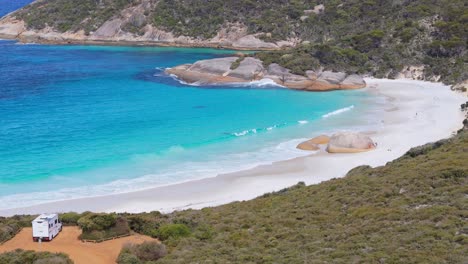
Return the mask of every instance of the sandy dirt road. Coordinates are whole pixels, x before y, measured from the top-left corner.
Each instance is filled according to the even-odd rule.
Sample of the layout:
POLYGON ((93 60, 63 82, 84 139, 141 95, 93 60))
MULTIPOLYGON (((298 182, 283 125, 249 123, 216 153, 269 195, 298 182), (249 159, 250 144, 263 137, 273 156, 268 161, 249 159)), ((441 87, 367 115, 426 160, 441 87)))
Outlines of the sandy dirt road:
POLYGON ((75 264, 110 264, 115 262, 122 247, 126 243, 141 243, 145 241, 151 241, 156 239, 138 234, 113 240, 106 241, 101 243, 84 243, 77 239, 81 232, 81 230, 77 227, 64 227, 62 231, 53 241, 38 243, 32 241, 32 228, 25 228, 11 240, 0 246, 0 253, 13 250, 20 248, 26 250, 57 252, 62 252, 68 254, 75 264))

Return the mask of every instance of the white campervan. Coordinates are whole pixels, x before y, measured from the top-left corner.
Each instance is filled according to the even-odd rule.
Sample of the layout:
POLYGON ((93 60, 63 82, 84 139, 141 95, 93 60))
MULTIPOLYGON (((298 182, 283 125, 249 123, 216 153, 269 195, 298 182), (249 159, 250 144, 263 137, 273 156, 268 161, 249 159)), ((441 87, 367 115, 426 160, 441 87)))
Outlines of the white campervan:
POLYGON ((58 218, 58 214, 42 214, 32 221, 33 239, 35 242, 39 241, 50 241, 57 236, 62 229, 62 224, 58 218))

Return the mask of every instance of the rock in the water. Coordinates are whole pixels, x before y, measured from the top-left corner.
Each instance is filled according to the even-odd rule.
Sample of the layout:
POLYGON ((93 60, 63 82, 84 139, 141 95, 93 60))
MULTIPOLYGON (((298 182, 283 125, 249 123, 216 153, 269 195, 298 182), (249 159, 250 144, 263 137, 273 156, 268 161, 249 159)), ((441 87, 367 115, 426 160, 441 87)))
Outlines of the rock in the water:
POLYGON ((330 153, 351 153, 368 151, 376 148, 375 144, 371 138, 361 133, 347 132, 342 132, 333 135, 330 139, 330 142, 328 143, 327 150, 330 153))
POLYGON ((314 143, 310 140, 300 143, 296 148, 299 149, 309 151, 315 151, 320 149, 318 145, 314 143))
POLYGON ((230 70, 232 63, 233 63, 239 58, 237 57, 227 57, 223 58, 218 58, 214 59, 202 60, 198 61, 191 66, 188 70, 191 71, 195 71, 204 73, 222 75, 230 70))
POLYGON ((261 61, 258 59, 250 57, 247 57, 241 61, 239 66, 235 69, 229 72, 228 76, 243 79, 247 81, 256 80, 256 79, 260 79, 263 77, 265 70, 261 61))
POLYGON ((226 57, 199 61, 190 66, 184 65, 166 70, 166 73, 173 74, 186 82, 191 83, 216 84, 223 83, 246 82, 263 79, 269 79, 282 86, 292 89, 311 91, 324 91, 344 89, 356 89, 366 87, 365 81, 359 75, 352 75, 348 76, 344 73, 326 71, 319 74, 313 71, 306 71, 306 75, 299 75, 291 73, 289 69, 283 67, 275 63, 270 64, 265 70, 262 60, 252 57, 245 57, 234 70, 230 68, 240 57, 226 57))
POLYGON ((310 140, 310 142, 316 144, 320 145, 324 144, 328 144, 330 140, 330 137, 329 137, 325 135, 322 135, 315 137, 310 140))

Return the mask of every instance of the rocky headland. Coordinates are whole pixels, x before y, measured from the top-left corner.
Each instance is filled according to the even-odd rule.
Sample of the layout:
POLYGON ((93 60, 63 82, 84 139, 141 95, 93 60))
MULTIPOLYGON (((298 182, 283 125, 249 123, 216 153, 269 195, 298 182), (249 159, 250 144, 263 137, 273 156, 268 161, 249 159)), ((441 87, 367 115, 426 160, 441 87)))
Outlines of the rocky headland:
POLYGON ((122 45, 160 46, 199 47, 223 48, 239 50, 275 50, 283 48, 296 46, 300 41, 299 39, 290 39, 273 42, 268 42, 261 39, 262 33, 254 34, 249 34, 245 26, 238 24, 229 24, 220 29, 214 37, 207 39, 198 38, 181 35, 178 36, 171 32, 165 31, 150 24, 144 25, 138 34, 126 31, 125 26, 132 21, 137 20, 138 11, 133 10, 123 10, 121 16, 107 21, 95 31, 89 32, 82 30, 72 30, 61 32, 54 28, 48 26, 40 30, 29 28, 24 20, 16 17, 14 13, 5 17, 0 20, 0 38, 7 39, 16 39, 24 43, 67 44, 122 45))
POLYGON ((166 73, 171 74, 183 81, 192 84, 200 84, 213 85, 227 83, 243 83, 267 79, 271 80, 277 84, 291 89, 311 91, 323 91, 347 89, 356 89, 363 88, 367 85, 361 76, 353 74, 349 75, 343 72, 322 71, 322 70, 315 71, 311 70, 306 72, 304 76, 291 73, 289 70, 275 63, 273 63, 265 67, 262 61, 253 57, 234 57, 228 57, 197 61, 193 64, 186 64, 167 69, 166 73))

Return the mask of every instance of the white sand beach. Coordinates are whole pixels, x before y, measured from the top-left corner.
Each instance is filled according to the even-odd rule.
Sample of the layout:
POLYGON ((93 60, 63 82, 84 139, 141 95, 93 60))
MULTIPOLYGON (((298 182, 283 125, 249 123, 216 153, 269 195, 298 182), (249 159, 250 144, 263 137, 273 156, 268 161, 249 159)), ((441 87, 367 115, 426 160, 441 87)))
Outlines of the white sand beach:
MULTIPOLYGON (((350 169, 361 165, 380 166, 401 156, 411 148, 441 139, 449 137, 462 126, 463 115, 459 105, 467 100, 466 96, 451 91, 449 87, 439 83, 433 83, 418 81, 365 79, 368 84, 367 92, 381 94, 387 98, 381 118, 381 123, 375 131, 360 131, 367 133, 378 144, 377 149, 369 152, 350 154, 328 154, 322 149, 319 153, 291 160, 278 162, 248 170, 204 179, 128 193, 61 201, 22 208, 4 210, 0 211, 0 215, 5 216, 16 214, 29 214, 47 212, 89 211, 104 212, 132 212, 155 211, 168 212, 190 208, 195 209, 251 199, 268 192, 276 191, 303 181, 308 185, 345 176, 350 169)), ((319 135, 310 135, 311 138, 319 135)))

